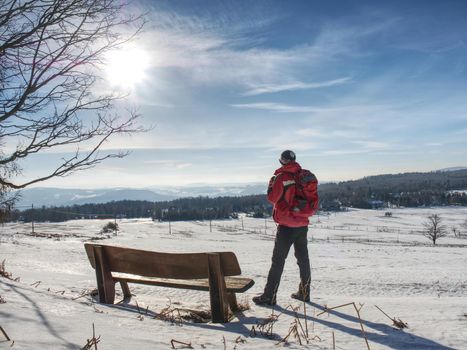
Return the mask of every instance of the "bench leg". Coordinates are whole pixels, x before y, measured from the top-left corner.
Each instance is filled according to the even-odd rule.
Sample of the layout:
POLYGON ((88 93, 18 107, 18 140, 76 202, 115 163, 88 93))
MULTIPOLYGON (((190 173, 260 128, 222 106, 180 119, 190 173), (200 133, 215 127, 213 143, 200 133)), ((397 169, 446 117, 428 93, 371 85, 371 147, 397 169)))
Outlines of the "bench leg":
POLYGON ((115 295, 115 282, 112 277, 108 263, 106 259, 104 250, 103 250, 102 246, 95 246, 93 247, 96 266, 95 270, 96 272, 96 277, 99 296, 99 300, 101 303, 112 304, 114 303, 115 295))
POLYGON ((236 294, 232 292, 227 294, 228 301, 230 308, 231 311, 234 312, 238 311, 239 309, 237 301, 236 294))
POLYGON ((221 267, 219 254, 209 253, 208 256, 209 278, 209 289, 211 306, 212 322, 215 323, 228 323, 228 317, 227 296, 225 282, 221 267))
POLYGON ((130 300, 132 296, 132 295, 129 288, 128 283, 125 281, 120 281, 120 285, 124 296, 124 300, 130 300))

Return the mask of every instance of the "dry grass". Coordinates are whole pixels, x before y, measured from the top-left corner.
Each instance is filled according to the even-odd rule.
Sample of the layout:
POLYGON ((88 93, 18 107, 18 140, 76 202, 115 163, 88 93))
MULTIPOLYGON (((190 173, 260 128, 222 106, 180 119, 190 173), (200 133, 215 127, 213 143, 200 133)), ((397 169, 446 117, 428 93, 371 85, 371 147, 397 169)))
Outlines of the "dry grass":
POLYGON ((408 328, 408 324, 403 322, 402 320, 394 318, 392 318, 380 308, 379 307, 375 305, 376 308, 380 311, 387 317, 392 321, 393 321, 393 326, 397 328, 403 330, 401 329, 408 328))
POLYGON ((14 281, 17 282, 18 282, 20 281, 20 277, 18 277, 14 278, 12 274, 13 273, 8 272, 5 267, 5 260, 6 262, 5 258, 0 265, 0 276, 14 281))
POLYGON ((274 314, 274 310, 273 313, 268 317, 262 321, 257 321, 256 325, 251 327, 253 328, 250 331, 250 336, 257 336, 258 334, 261 336, 271 339, 275 338, 273 331, 274 324, 278 321, 279 315, 274 314))
POLYGON ((90 350, 92 349, 97 350, 97 345, 100 341, 100 336, 96 337, 95 334, 95 327, 93 322, 92 326, 93 330, 93 335, 91 339, 87 339, 87 341, 85 345, 80 349, 83 350, 90 350))
POLYGON ((87 296, 94 297, 98 295, 98 291, 96 287, 95 289, 90 289, 92 290, 86 289, 82 290, 80 294, 76 297, 73 297, 72 300, 76 300, 83 297, 87 296))
MULTIPOLYGON (((197 310, 177 307, 173 306, 173 304, 169 298, 169 302, 167 306, 153 316, 153 318, 172 323, 180 326, 183 322, 202 323, 209 323, 212 319, 212 315, 210 310, 197 310)), ((238 311, 242 312, 250 309, 250 305, 247 299, 243 302, 238 304, 238 311)), ((229 310, 229 320, 233 318, 234 314, 229 310)), ((138 303, 137 305, 140 316, 142 315, 141 311, 139 308, 138 303)), ((146 316, 147 314, 147 308, 146 310, 146 316)))

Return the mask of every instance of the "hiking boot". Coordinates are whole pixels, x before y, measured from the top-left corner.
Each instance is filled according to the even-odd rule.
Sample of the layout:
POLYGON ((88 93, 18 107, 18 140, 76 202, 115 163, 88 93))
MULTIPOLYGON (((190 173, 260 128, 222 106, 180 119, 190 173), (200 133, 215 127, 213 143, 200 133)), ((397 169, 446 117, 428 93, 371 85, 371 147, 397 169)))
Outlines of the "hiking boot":
POLYGON ((253 297, 252 299, 255 304, 260 305, 272 305, 270 306, 276 305, 276 299, 274 298, 268 297, 263 294, 263 295, 253 297))
POLYGON ((303 295, 303 293, 301 292, 298 292, 291 294, 291 298, 301 301, 308 302, 310 302, 310 298, 309 293, 307 295, 303 295))

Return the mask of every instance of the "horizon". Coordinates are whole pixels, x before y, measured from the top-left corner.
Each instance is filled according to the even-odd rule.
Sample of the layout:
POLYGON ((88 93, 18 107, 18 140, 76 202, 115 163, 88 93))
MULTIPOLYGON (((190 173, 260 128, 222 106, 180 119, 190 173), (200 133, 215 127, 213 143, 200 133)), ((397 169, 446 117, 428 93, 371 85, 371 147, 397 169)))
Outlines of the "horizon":
MULTIPOLYGON (((464 93, 467 89, 467 24, 464 19, 467 3, 460 1, 435 2, 431 1, 376 3, 368 0, 359 2, 333 1, 324 4, 316 1, 299 1, 284 4, 278 1, 200 1, 195 3, 178 0, 155 2, 140 0, 130 6, 147 13, 148 25, 133 45, 134 57, 124 57, 122 49, 107 57, 112 70, 106 70, 108 87, 129 93, 127 104, 138 108, 142 116, 141 125, 151 129, 147 133, 115 137, 105 144, 102 154, 120 149, 132 152, 124 159, 111 159, 90 170, 40 183, 37 187, 78 188, 184 186, 190 183, 265 183, 280 165, 277 160, 284 149, 293 149, 301 166, 312 170, 321 182, 338 182, 391 173, 424 172, 467 164, 467 101, 464 93)), ((25 179, 35 179, 59 161, 65 153, 46 152, 32 155, 22 164, 25 179)), ((71 148, 59 151, 75 153, 71 148)))
MULTIPOLYGON (((150 190, 167 189, 167 190, 180 188, 213 187, 222 186, 229 187, 233 187, 237 186, 241 187, 252 186, 259 186, 264 185, 266 190, 266 181, 256 181, 254 182, 249 182, 211 183, 190 183, 179 185, 149 185, 141 187, 121 186, 111 187, 66 187, 44 186, 44 183, 39 183, 18 191, 22 191, 32 189, 52 189, 75 190, 104 190, 108 189, 117 190, 150 190)), ((419 171, 395 173, 384 173, 372 175, 369 175, 357 178, 338 181, 319 181, 319 184, 327 184, 361 180, 368 177, 385 176, 398 175, 414 173, 429 173, 446 172, 467 170, 467 166, 455 166, 457 167, 452 167, 427 171, 419 171)))

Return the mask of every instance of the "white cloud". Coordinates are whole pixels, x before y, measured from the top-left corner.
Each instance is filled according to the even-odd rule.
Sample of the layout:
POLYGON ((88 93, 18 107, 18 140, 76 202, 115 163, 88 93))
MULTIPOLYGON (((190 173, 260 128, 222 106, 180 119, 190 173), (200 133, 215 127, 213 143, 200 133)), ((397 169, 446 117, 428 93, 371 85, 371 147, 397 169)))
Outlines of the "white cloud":
POLYGON ((354 149, 337 149, 335 150, 331 150, 325 151, 321 153, 322 155, 339 156, 344 155, 357 154, 368 153, 368 150, 354 149))
POLYGON ((191 163, 179 160, 146 160, 142 163, 149 165, 156 165, 164 169, 179 169, 179 170, 187 168, 192 166, 193 164, 191 163))
POLYGON ((306 128, 305 129, 301 129, 296 131, 296 134, 300 136, 309 137, 320 137, 324 136, 322 131, 318 130, 319 129, 306 128))
POLYGON ((386 143, 377 141, 351 141, 355 144, 362 146, 364 149, 369 150, 381 150, 390 148, 390 145, 386 143))
POLYGON ((339 85, 346 83, 350 81, 350 76, 342 78, 314 83, 297 82, 285 84, 273 84, 253 85, 248 91, 243 94, 246 96, 250 96, 269 93, 274 93, 278 92, 299 90, 310 89, 315 89, 332 86, 339 85))
POLYGON ((177 68, 185 75, 183 79, 190 79, 192 83, 213 84, 235 84, 247 89, 244 95, 250 96, 285 91, 320 88, 343 84, 350 81, 349 76, 318 82, 302 82, 303 69, 318 69, 322 73, 321 67, 338 58, 364 54, 362 49, 357 50, 356 45, 362 38, 384 30, 393 25, 392 21, 378 21, 374 23, 357 24, 353 23, 332 23, 322 27, 317 36, 302 44, 283 48, 273 48, 264 46, 257 34, 272 24, 278 18, 270 14, 260 15, 258 10, 254 18, 231 18, 234 14, 222 15, 206 12, 203 17, 191 16, 184 16, 171 12, 159 12, 151 13, 153 26, 146 34, 142 41, 152 53, 152 63, 155 68, 177 68))
POLYGON ((259 103, 237 104, 231 104, 230 106, 235 108, 248 109, 252 109, 267 110, 275 112, 286 113, 311 113, 329 111, 332 109, 326 108, 322 108, 311 106, 301 106, 267 102, 265 103, 259 103))

